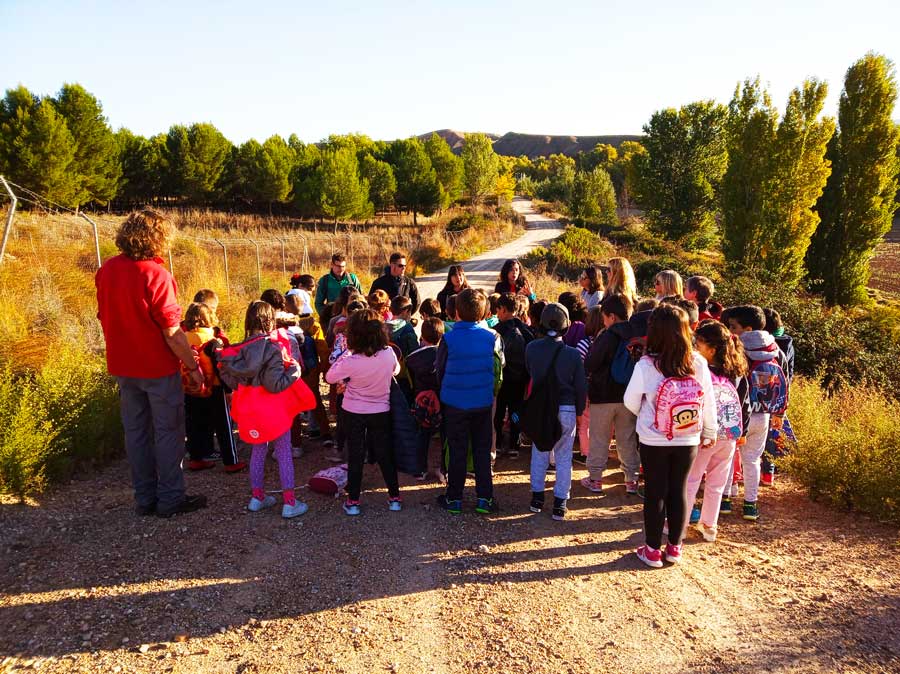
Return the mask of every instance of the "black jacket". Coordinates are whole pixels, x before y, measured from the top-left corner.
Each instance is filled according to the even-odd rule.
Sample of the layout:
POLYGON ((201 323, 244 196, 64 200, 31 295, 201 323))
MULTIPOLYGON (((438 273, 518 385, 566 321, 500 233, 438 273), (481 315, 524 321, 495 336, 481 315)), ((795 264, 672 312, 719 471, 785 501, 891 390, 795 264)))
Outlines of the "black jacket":
POLYGON ((775 341, 784 354, 787 363, 787 367, 785 370, 785 374, 789 382, 793 379, 795 363, 795 350, 792 337, 787 334, 783 334, 780 336, 774 337, 775 341))
POLYGON ((619 346, 623 341, 627 342, 636 334, 634 326, 629 321, 622 321, 601 332, 594 340, 589 351, 584 364, 588 381, 588 398, 591 404, 622 403, 626 386, 615 381, 611 374, 611 366, 619 346))
POLYGON ((435 369, 435 363, 437 351, 437 346, 424 346, 409 354, 406 359, 406 367, 412 383, 414 396, 425 390, 432 390, 438 392, 440 387, 435 369))
POLYGON ((388 272, 375 280, 368 294, 370 294, 377 290, 382 290, 386 292, 390 299, 392 299, 397 296, 401 296, 409 298, 412 305, 412 314, 416 312, 420 303, 417 285, 413 279, 405 275, 395 277, 388 272))
POLYGON ((503 370, 504 380, 522 382, 527 381, 528 375, 525 365, 525 350, 528 344, 534 339, 534 335, 530 328, 517 318, 513 318, 506 321, 500 322, 493 329, 500 335, 503 342, 505 365, 503 370))

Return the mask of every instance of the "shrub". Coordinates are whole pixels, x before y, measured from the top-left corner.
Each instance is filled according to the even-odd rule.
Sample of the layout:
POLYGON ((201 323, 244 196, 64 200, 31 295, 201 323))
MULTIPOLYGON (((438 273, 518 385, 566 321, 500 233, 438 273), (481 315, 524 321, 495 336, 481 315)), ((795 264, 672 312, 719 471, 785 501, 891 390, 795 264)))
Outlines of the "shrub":
POLYGON ((551 243, 549 249, 538 247, 525 257, 525 265, 534 270, 543 261, 548 273, 568 277, 577 276, 583 267, 594 264, 615 255, 615 249, 610 243, 584 228, 570 226, 566 228, 562 236, 551 243))
POLYGON ((791 400, 788 414, 799 443, 785 461, 785 467, 809 489, 812 499, 823 498, 838 506, 867 512, 882 518, 900 522, 900 426, 895 422, 900 415, 900 402, 890 399, 878 390, 862 386, 848 386, 833 395, 828 395, 816 380, 796 379, 791 388, 791 400))

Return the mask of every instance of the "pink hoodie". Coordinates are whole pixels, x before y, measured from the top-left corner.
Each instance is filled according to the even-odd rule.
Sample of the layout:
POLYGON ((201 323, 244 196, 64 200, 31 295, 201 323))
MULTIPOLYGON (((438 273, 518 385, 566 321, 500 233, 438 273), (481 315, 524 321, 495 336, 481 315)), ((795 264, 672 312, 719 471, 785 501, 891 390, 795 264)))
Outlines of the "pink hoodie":
POLYGON ((400 365, 392 348, 386 347, 372 356, 345 351, 331 366, 326 374, 326 382, 333 384, 346 380, 346 386, 342 406, 344 410, 359 414, 370 414, 387 412, 391 409, 389 403, 391 379, 400 372, 400 365))

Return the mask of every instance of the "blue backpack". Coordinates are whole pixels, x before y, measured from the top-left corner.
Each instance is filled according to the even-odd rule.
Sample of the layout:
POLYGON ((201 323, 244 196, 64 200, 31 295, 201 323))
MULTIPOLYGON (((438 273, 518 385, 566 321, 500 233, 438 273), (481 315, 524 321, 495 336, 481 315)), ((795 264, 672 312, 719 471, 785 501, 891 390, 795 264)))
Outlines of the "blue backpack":
POLYGON ((646 336, 637 336, 627 340, 621 339, 611 365, 611 375, 613 380, 618 383, 624 385, 628 384, 633 373, 635 365, 641 358, 644 354, 646 347, 646 336))
POLYGON ((750 385, 750 398, 751 404, 757 405, 762 412, 777 415, 783 415, 786 409, 788 401, 788 383, 784 371, 774 359, 769 361, 752 361, 749 377, 750 385))

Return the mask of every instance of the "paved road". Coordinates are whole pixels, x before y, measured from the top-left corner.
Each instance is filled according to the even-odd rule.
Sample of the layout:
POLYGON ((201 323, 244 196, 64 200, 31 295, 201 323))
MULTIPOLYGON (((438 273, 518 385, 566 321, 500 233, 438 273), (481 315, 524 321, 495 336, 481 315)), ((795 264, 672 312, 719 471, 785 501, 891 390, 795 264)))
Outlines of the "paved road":
MULTIPOLYGON (((500 247, 463 261, 466 274, 470 285, 491 292, 499 277, 500 270, 504 261, 509 258, 522 256, 537 246, 544 245, 561 235, 564 228, 558 220, 550 219, 534 211, 530 200, 516 197, 512 204, 513 209, 525 216, 527 229, 524 235, 507 243, 500 247)), ((435 298, 446 282, 448 266, 431 274, 416 278, 421 299, 435 298)))

